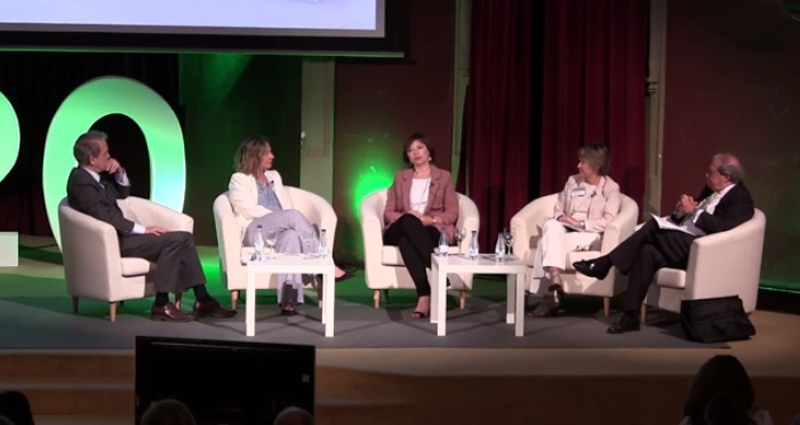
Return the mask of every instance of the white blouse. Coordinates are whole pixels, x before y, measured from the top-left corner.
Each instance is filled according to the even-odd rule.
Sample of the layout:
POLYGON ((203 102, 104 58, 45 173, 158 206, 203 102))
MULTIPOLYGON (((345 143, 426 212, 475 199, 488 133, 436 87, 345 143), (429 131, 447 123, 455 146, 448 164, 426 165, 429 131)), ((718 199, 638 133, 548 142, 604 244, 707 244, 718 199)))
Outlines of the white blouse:
POLYGON ((410 201, 412 209, 422 214, 424 214, 426 210, 429 196, 430 178, 413 178, 410 193, 410 201))

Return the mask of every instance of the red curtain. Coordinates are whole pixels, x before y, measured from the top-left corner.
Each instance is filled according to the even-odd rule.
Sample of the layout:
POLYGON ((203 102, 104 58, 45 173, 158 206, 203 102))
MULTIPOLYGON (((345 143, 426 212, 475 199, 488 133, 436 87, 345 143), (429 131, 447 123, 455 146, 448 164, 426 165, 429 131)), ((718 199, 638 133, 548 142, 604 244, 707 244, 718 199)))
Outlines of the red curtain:
POLYGON ((612 158, 610 176, 620 183, 623 192, 641 204, 644 192, 645 171, 645 111, 648 23, 647 0, 547 0, 545 11, 545 40, 541 172, 540 193, 547 194, 562 190, 567 177, 576 172, 577 152, 580 146, 594 142, 603 142, 608 146, 612 158))
POLYGON ((530 109, 533 1, 528 0, 514 1, 478 0, 472 2, 470 65, 470 78, 465 107, 463 156, 465 165, 460 173, 459 190, 467 193, 477 204, 481 217, 479 241, 483 251, 492 249, 498 231, 507 226, 511 217, 528 202, 528 187, 530 132, 530 109))

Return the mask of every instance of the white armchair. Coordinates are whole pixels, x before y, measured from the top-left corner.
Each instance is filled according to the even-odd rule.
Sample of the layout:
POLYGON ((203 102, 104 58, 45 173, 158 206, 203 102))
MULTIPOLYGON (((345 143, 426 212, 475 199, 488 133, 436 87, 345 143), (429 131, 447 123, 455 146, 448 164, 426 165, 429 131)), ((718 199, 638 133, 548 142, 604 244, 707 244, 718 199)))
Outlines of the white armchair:
POLYGON ((745 312, 752 312, 756 308, 766 221, 765 214, 756 208, 753 217, 746 222, 730 230, 697 238, 692 242, 687 269, 683 270, 662 267, 657 273, 642 306, 642 322, 646 321, 646 309, 647 305, 680 314, 681 301, 713 298, 737 295, 741 298, 745 312))
MULTIPOLYGON (((228 191, 217 197, 213 205, 214 216, 220 261, 220 270, 222 282, 231 292, 231 307, 236 310, 240 290, 246 289, 246 266, 241 259, 251 256, 255 248, 242 246, 243 230, 239 227, 228 196, 228 191)), ((331 205, 322 197, 313 193, 292 186, 283 186, 291 202, 291 207, 301 212, 309 221, 313 225, 326 230, 326 242, 329 249, 333 248, 338 218, 331 205)), ((276 289, 278 285, 276 277, 271 274, 266 273, 256 275, 256 284, 258 288, 276 289)), ((317 301, 322 301, 320 296, 317 301)))
MULTIPOLYGON (((70 208, 65 197, 59 204, 59 219, 62 251, 67 292, 72 296, 73 311, 77 313, 79 298, 87 298, 109 302, 111 322, 115 321, 118 304, 130 299, 138 299, 154 295, 153 281, 156 265, 142 258, 121 257, 117 233, 113 226, 70 208)), ((189 216, 143 198, 130 196, 117 202, 125 217, 146 226, 157 225, 173 231, 193 231, 194 220, 189 216)), ((176 304, 180 305, 181 293, 175 293, 176 304)))
MULTIPOLYGON (((414 283, 404 264, 401 254, 396 246, 384 245, 383 241, 384 217, 385 207, 387 200, 387 189, 382 189, 367 196, 361 203, 361 221, 365 255, 365 264, 366 284, 373 292, 374 307, 379 309, 381 290, 388 299, 388 289, 415 289, 414 283)), ((473 201, 464 195, 458 193, 459 215, 456 227, 466 229, 468 235, 473 231, 478 231, 480 222, 478 209, 473 201)), ((449 278, 453 289, 460 290, 460 307, 465 309, 466 291, 472 289, 473 274, 450 274, 449 278)), ((470 241, 469 235, 460 243, 463 254, 467 252, 470 241)), ((458 247, 450 247, 450 253, 458 253, 458 247)))
MULTIPOLYGON (((567 253, 566 270, 561 274, 563 281, 563 288, 566 293, 570 293, 603 297, 603 308, 605 316, 609 315, 611 298, 627 288, 627 278, 614 269, 603 279, 596 279, 576 272, 571 266, 574 262, 596 258, 611 251, 622 241, 632 234, 638 217, 638 205, 629 197, 623 194, 620 212, 607 226, 603 234, 599 251, 580 251, 567 253)), ((542 295, 547 291, 547 285, 541 285, 538 279, 532 279, 532 275, 535 253, 545 219, 553 216, 558 194, 551 194, 532 201, 512 217, 510 224, 513 237, 513 253, 527 265, 526 279, 532 283, 530 292, 542 295)))

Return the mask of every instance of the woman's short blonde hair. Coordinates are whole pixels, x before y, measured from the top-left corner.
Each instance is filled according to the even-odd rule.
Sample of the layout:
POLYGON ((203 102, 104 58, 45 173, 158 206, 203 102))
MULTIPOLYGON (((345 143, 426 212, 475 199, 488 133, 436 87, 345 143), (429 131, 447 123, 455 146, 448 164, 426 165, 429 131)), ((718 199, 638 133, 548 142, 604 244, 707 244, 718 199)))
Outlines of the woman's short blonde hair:
POLYGON ((596 168, 601 176, 607 175, 610 168, 610 158, 608 154, 608 150, 605 145, 598 143, 594 143, 585 145, 579 149, 578 154, 579 160, 583 160, 588 162, 596 168))
POLYGON ((270 140, 265 136, 260 135, 245 139, 240 145, 237 152, 235 160, 235 168, 236 172, 240 172, 249 175, 255 175, 259 173, 262 159, 268 147, 270 147, 270 140))
POLYGON ((183 403, 177 400, 171 399, 164 399, 164 400, 153 402, 143 414, 141 420, 140 425, 196 425, 196 422, 189 408, 183 403))

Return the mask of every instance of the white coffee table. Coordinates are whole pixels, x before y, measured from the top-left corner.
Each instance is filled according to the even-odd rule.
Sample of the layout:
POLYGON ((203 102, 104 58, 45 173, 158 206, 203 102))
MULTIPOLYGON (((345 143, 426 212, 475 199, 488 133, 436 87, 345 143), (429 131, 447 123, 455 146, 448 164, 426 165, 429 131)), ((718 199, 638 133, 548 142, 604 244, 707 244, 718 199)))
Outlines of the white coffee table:
POLYGON ((524 298, 525 285, 524 278, 526 270, 526 265, 514 257, 509 257, 501 261, 496 261, 493 254, 481 254, 477 259, 472 259, 464 255, 449 255, 443 258, 433 253, 432 258, 431 282, 432 290, 430 323, 437 323, 437 336, 446 336, 446 278, 449 273, 500 274, 507 275, 507 308, 506 323, 515 325, 514 332, 517 337, 524 336, 524 298))
POLYGON ((278 254, 275 258, 254 261, 246 260, 247 276, 245 328, 246 336, 251 337, 255 335, 255 324, 256 290, 261 288, 256 288, 256 275, 260 273, 281 274, 322 274, 322 322, 324 326, 325 337, 334 337, 335 265, 330 254, 321 258, 305 258, 298 255, 286 255, 278 254))

